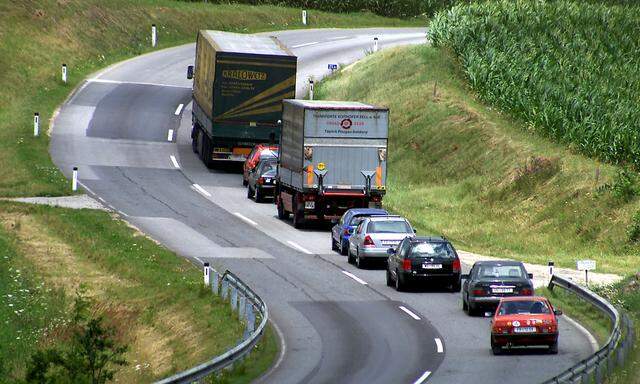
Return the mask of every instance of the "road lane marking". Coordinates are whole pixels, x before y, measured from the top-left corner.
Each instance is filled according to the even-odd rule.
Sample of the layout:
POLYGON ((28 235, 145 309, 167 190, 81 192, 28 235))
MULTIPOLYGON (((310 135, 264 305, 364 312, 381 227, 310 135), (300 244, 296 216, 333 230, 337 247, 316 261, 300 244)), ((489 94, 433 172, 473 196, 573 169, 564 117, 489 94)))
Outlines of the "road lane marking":
POLYGON ((203 188, 197 184, 193 184, 193 188, 198 192, 207 197, 211 197, 212 195, 203 188))
POLYGON ((257 226, 258 224, 258 223, 237 212, 233 213, 233 214, 242 220, 252 225, 257 226))
POLYGON ((292 48, 298 48, 317 44, 321 43, 317 41, 316 42, 312 42, 296 45, 290 47, 292 48))
POLYGON ((170 129, 168 130, 167 141, 172 142, 173 140, 174 130, 172 129, 170 129))
POLYGON ((175 112, 175 116, 180 115, 181 112, 184 106, 184 104, 180 103, 182 104, 179 104, 175 112))
POLYGON ((309 254, 313 254, 312 252, 308 250, 303 247, 292 241, 287 241, 288 244, 294 248, 304 253, 309 254))
POLYGON ((431 373, 430 371, 426 371, 423 375, 418 378, 413 384, 420 384, 424 382, 430 375, 431 373))
POLYGON ((170 155, 171 162, 172 162, 175 168, 180 168, 176 158, 174 155, 170 155))
POLYGON ((361 279, 355 275, 349 272, 343 270, 342 273, 351 278, 359 283, 363 285, 367 285, 367 282, 361 279))
POLYGON ((337 36, 339 37, 335 37, 327 39, 329 41, 341 40, 345 39, 349 39, 351 37, 349 36, 337 36))
POLYGON ((189 86, 183 86, 168 84, 159 83, 143 82, 121 81, 116 80, 100 79, 94 78, 86 80, 89 83, 95 83, 118 84, 126 84, 141 85, 145 85, 165 87, 179 88, 186 89, 193 89, 189 86))
POLYGON ((400 309, 406 313, 414 319, 416 320, 420 320, 420 317, 418 316, 414 313, 405 307, 403 306, 399 306, 399 310, 400 309))
POLYGON ((437 353, 443 353, 444 351, 443 344, 440 338, 435 338, 435 341, 437 349, 437 353))

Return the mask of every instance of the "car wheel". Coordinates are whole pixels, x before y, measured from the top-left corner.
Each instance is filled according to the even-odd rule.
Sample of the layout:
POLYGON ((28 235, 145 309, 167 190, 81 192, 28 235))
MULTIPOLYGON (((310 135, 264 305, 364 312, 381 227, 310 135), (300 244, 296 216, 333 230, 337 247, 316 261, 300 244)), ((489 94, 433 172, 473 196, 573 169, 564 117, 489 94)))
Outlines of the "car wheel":
POLYGON ((493 355, 497 355, 501 354, 502 350, 502 347, 494 343, 493 339, 491 339, 491 347, 493 355))
POLYGON ((477 308, 472 304, 469 301, 468 304, 468 310, 467 312, 469 316, 475 316, 477 312, 477 308))
POLYGON ((461 287, 461 283, 460 279, 456 279, 451 285, 450 287, 450 291, 453 292, 460 292, 461 287))
POLYGON ((386 272, 386 285, 390 287, 394 286, 393 285, 393 281, 391 273, 387 267, 386 272))
POLYGON ((242 185, 246 187, 248 185, 248 181, 243 177, 242 185))
POLYGON ((356 267, 360 269, 363 269, 365 265, 365 260, 359 256, 359 250, 357 250, 355 259, 356 267))
POLYGON ((355 263, 355 259, 350 249, 350 247, 347 252, 348 252, 348 262, 349 264, 353 264, 355 263))
POLYGON ((551 354, 557 354, 558 352, 558 343, 556 340, 556 342, 550 345, 549 346, 548 352, 551 354))
POLYGON ((254 195, 255 196, 255 200, 258 204, 259 203, 263 202, 264 199, 263 194, 261 191, 260 187, 256 187, 254 195))
POLYGON ((467 302, 464 295, 462 295, 462 307, 463 311, 467 312, 469 310, 467 302))
POLYGON ((340 244, 340 251, 341 255, 347 255, 348 249, 348 243, 345 245, 344 241, 341 241, 340 244))
POLYGON ((396 291, 401 292, 405 290, 406 288, 406 284, 404 280, 398 271, 396 271, 395 287, 396 291))
POLYGON ((333 240, 333 236, 331 236, 331 247, 332 251, 338 251, 339 249, 334 239, 333 240))
POLYGON ((249 185, 247 189, 247 198, 250 199, 253 197, 253 192, 251 186, 249 185))

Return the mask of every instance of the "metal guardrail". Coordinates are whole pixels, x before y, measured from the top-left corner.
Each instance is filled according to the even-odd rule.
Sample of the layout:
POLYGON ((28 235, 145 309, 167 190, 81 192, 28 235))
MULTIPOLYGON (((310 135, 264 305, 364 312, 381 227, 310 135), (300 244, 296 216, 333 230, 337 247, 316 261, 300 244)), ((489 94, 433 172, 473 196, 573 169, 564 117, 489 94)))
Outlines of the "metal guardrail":
POLYGON ((159 381, 155 384, 182 384, 198 382, 206 378, 235 363, 240 361, 251 352, 264 333, 268 318, 268 310, 264 301, 239 278, 228 270, 221 276, 218 272, 211 268, 211 280, 210 285, 213 293, 220 296, 224 301, 229 300, 232 309, 237 312, 240 318, 245 324, 245 331, 241 342, 224 353, 194 367, 159 381), (255 325, 259 320, 259 324, 256 328, 255 325))
POLYGON ((579 297, 588 302, 603 312, 611 319, 612 331, 606 343, 595 353, 558 375, 544 382, 543 384, 562 383, 593 383, 600 384, 604 382, 607 376, 611 375, 616 367, 623 365, 633 346, 635 338, 635 333, 631 319, 625 314, 620 314, 617 309, 606 300, 590 290, 560 276, 552 275, 548 288, 552 291, 555 285, 575 294, 579 297))

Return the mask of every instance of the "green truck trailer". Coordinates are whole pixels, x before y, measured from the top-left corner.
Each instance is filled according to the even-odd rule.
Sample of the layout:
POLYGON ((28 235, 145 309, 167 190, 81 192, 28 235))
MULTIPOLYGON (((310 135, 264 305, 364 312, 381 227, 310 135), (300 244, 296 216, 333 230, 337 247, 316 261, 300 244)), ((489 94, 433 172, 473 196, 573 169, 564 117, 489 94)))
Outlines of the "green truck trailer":
POLYGON ((282 113, 282 99, 295 98, 297 58, 274 37, 201 30, 197 35, 195 66, 188 66, 187 78, 193 78, 192 147, 208 168, 217 162, 243 161, 256 143, 277 143, 280 137, 282 113))

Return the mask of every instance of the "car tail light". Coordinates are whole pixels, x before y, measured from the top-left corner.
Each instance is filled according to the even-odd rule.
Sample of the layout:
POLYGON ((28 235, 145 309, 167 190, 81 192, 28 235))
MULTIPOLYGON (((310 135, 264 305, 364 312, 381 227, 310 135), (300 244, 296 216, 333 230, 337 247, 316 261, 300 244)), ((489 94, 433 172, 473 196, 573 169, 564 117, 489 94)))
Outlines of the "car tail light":
POLYGON ((473 289, 472 292, 473 295, 476 296, 481 296, 485 295, 485 290, 483 289, 473 289))
POLYGON ((455 259, 453 263, 453 272, 460 272, 461 268, 461 264, 459 259, 455 259))
POLYGON ((264 177, 260 177, 257 181, 258 184, 263 185, 265 181, 264 177))
POLYGON ((412 268, 412 264, 410 259, 403 259, 403 270, 408 271, 410 271, 412 268))
POLYGON ((528 288, 523 288, 520 293, 521 295, 525 296, 529 296, 533 295, 533 293, 532 289, 528 288))
POLYGON ((373 246, 375 245, 372 239, 369 235, 367 235, 364 240, 363 246, 364 245, 365 247, 369 246, 373 246))
POLYGON ((344 236, 345 234, 345 236, 350 234, 350 230, 347 228, 348 229, 344 229, 343 234, 344 236))

